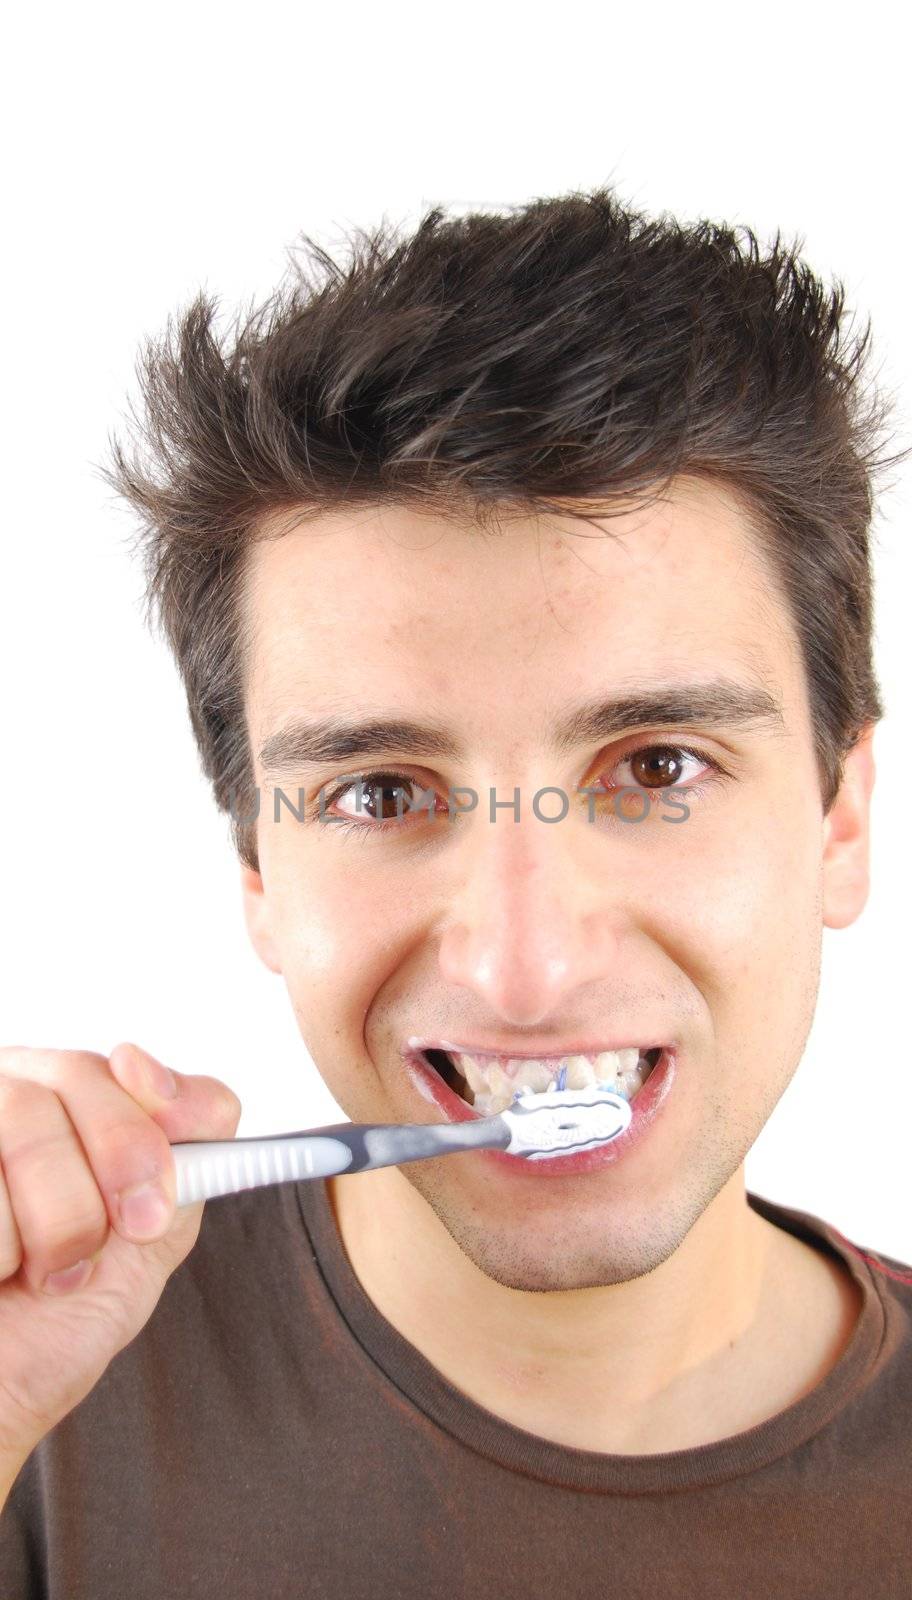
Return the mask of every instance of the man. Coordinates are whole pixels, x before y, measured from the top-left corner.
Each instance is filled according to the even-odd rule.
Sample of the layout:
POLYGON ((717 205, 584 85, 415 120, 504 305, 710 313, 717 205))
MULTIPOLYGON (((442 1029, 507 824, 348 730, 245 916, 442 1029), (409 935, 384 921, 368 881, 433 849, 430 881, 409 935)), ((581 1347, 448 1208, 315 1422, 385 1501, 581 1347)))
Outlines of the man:
POLYGON ((144 519, 150 593, 185 678, 193 727, 219 804, 233 816, 249 935, 263 962, 284 979, 303 1039, 335 1098, 355 1123, 434 1123, 494 1112, 523 1084, 612 1081, 632 1100, 631 1129, 596 1155, 551 1164, 480 1151, 251 1192, 176 1214, 168 1143, 233 1134, 241 1107, 213 1080, 174 1076, 126 1043, 106 1057, 20 1049, 1 1055, 7 1212, 2 1440, 10 1492, 0 1542, 4 1595, 520 1596, 554 1587, 579 1595, 896 1595, 908 1593, 912 1274, 808 1216, 745 1194, 744 1159, 799 1064, 817 997, 822 928, 852 924, 867 899, 873 729, 882 712, 872 665, 868 533, 884 406, 859 400, 867 339, 846 343, 841 304, 779 240, 767 256, 723 227, 649 222, 602 191, 444 223, 434 211, 403 244, 377 238, 320 290, 301 281, 219 344, 201 297, 145 363, 145 457, 115 447, 112 479, 144 519), (166 1212, 132 1233, 115 1205, 122 1186, 158 1174, 166 1212), (44 1159, 65 1137, 71 1197, 68 1226, 44 1159), (84 1259, 75 1289, 48 1299, 43 1277, 84 1259))

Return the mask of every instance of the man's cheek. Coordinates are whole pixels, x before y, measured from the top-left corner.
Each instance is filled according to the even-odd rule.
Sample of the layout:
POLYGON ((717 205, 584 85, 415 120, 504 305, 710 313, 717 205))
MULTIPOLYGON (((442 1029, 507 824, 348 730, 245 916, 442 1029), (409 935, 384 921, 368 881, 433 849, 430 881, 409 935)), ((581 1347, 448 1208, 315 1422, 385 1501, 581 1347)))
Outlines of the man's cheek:
POLYGON ((301 895, 300 901, 284 904, 280 913, 278 937, 283 959, 283 969, 290 982, 312 984, 339 977, 357 957, 359 946, 357 918, 352 918, 352 906, 343 900, 337 906, 315 897, 301 895))
POLYGON ((394 942, 390 938, 386 914, 373 895, 362 898, 340 891, 336 883, 334 897, 321 896, 316 888, 298 904, 283 907, 280 938, 283 971, 291 997, 303 1009, 316 1007, 321 1013, 331 1013, 338 1024, 344 1028, 346 1016, 364 1015, 395 964, 394 942))
POLYGON ((798 861, 768 825, 728 837, 690 885, 685 901, 688 908, 687 944, 709 980, 720 975, 731 981, 741 975, 747 983, 759 964, 774 963, 790 941, 788 932, 797 924, 806 927, 808 906, 814 903, 816 888, 812 864, 798 861))

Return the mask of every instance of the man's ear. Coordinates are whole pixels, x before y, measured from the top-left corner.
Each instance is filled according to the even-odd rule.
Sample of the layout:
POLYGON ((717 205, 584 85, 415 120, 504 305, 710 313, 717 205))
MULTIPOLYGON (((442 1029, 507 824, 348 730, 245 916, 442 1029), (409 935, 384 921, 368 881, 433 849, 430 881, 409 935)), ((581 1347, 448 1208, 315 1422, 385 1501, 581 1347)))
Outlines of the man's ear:
POLYGON ((863 909, 868 897, 870 885, 869 858, 870 802, 875 776, 872 742, 876 724, 868 724, 845 759, 843 783, 823 825, 822 889, 824 926, 834 929, 846 927, 855 921, 863 909))
POLYGON ((245 918, 249 935, 255 950, 268 969, 280 974, 282 970, 271 932, 269 909, 261 875, 258 871, 242 863, 241 868, 241 884, 245 918))

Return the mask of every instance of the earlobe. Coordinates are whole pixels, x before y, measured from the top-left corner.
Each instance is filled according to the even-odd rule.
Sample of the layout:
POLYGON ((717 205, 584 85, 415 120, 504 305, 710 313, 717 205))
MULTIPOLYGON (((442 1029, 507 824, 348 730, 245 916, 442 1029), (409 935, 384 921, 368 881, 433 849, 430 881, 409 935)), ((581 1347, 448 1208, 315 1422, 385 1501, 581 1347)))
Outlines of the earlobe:
POLYGON ((267 968, 277 974, 281 974, 282 968, 271 933, 269 909, 261 874, 249 866, 241 864, 241 884, 245 918, 250 939, 256 952, 267 968))
POLYGON ((843 781, 835 801, 823 824, 822 888, 823 925, 833 929, 847 927, 857 919, 867 901, 870 885, 869 856, 870 821, 870 803, 875 777, 873 750, 874 724, 868 724, 845 759, 843 781))

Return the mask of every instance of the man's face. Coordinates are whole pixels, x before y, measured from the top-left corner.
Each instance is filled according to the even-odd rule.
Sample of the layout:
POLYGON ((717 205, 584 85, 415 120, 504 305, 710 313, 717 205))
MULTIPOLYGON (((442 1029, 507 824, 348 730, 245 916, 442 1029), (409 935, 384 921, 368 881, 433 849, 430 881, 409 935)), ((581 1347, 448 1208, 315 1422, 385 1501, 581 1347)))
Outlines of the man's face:
MULTIPOLYGON (((403 1055, 411 1038, 524 1057, 593 1051, 610 1044, 672 1047, 658 1108, 641 1138, 588 1171, 561 1175, 483 1151, 404 1165, 400 1170, 478 1268, 512 1288, 561 1289, 630 1280, 665 1261, 736 1172, 799 1063, 817 995, 822 924, 842 925, 859 913, 866 893, 863 843, 840 879, 832 814, 824 820, 803 665, 787 607, 733 499, 694 480, 679 480, 663 503, 592 523, 556 516, 508 523, 495 535, 399 509, 334 515, 253 547, 245 595, 254 638, 246 707, 262 804, 257 828, 260 874, 243 870, 247 922, 261 957, 284 977, 304 1041, 335 1099, 354 1122, 443 1122, 447 1103, 403 1055), (782 720, 649 719, 620 731, 593 718, 566 737, 572 713, 618 697, 725 681, 739 691, 772 697, 782 720), (266 740, 298 719, 317 723, 412 722, 444 730, 453 754, 418 752, 410 738, 319 762, 304 755, 267 772, 258 755, 266 740), (387 821, 367 795, 359 813, 352 775, 387 774, 387 821), (533 796, 551 786, 570 797, 568 815, 550 824, 533 813, 533 796), (441 807, 395 815, 395 773, 404 805, 430 789, 441 807), (459 788, 477 792, 478 808, 450 819, 446 798, 459 788), (276 783, 295 807, 304 798, 310 820, 272 811, 276 783), (632 796, 612 809, 611 790, 648 787, 650 806, 632 796), (605 788, 606 803, 578 795, 581 786, 605 788), (489 810, 491 791, 521 808, 489 810)), ((552 793, 538 803, 543 816, 556 816, 562 802, 552 793)))

